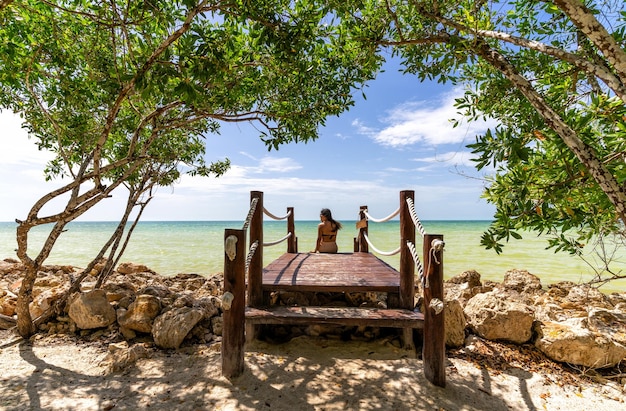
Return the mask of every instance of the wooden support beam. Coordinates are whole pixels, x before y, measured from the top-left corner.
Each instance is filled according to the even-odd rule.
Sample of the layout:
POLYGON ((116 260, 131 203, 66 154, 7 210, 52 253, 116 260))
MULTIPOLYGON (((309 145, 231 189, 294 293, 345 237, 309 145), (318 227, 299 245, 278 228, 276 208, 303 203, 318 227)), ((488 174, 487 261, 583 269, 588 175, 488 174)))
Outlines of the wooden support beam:
POLYGON ((249 301, 249 305, 254 307, 263 305, 262 279, 263 273, 263 217, 264 213, 263 196, 263 192, 255 191, 251 191, 251 201, 256 198, 258 203, 252 216, 249 228, 250 232, 250 244, 254 244, 258 240, 258 245, 256 251, 249 264, 248 293, 249 301))
MULTIPOLYGON (((400 262, 399 266, 400 278, 399 298, 400 302, 400 308, 410 310, 414 310, 415 300, 415 263, 406 242, 415 243, 415 226, 411 217, 410 209, 407 203, 407 198, 414 199, 414 191, 408 190, 400 192, 399 216, 400 220, 400 262)), ((404 348, 411 350, 415 349, 413 337, 413 330, 406 327, 403 331, 403 338, 404 348)))
POLYGON ((244 370, 245 319, 246 300, 245 295, 245 267, 247 254, 245 232, 241 230, 226 229, 224 237, 225 250, 224 257, 224 282, 222 348, 222 374, 227 378, 235 378, 242 374, 244 370))
POLYGON ((297 253, 297 239, 295 231, 295 222, 294 207, 288 207, 287 210, 288 215, 287 224, 287 233, 292 233, 291 237, 287 240, 288 244, 287 253, 297 253))
POLYGON ((443 236, 426 234, 423 243, 423 258, 425 282, 424 293, 424 335, 423 348, 424 376, 433 384, 440 387, 445 387, 446 382, 445 367, 445 322, 443 305, 444 301, 443 292, 443 236))

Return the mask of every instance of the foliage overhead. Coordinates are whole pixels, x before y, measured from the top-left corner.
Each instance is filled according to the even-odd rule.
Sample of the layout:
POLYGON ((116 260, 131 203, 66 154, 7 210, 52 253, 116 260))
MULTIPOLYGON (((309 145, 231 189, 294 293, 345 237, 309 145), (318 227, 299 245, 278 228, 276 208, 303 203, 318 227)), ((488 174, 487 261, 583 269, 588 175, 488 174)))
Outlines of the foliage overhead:
MULTIPOLYGON (((18 221, 18 256, 30 269, 19 296, 23 317, 28 317, 29 286, 66 225, 124 186, 128 191, 127 207, 121 219, 120 231, 134 207, 145 207, 155 187, 173 184, 184 172, 206 176, 223 174, 229 166, 228 159, 206 164, 204 135, 219 132, 220 122, 254 122, 269 150, 285 143, 313 141, 328 116, 337 115, 353 104, 352 93, 373 77, 380 64, 375 44, 358 41, 356 27, 339 25, 346 11, 342 2, 267 0, 262 2, 190 0, 126 0, 103 2, 86 0, 28 1, 0 2, 0 108, 20 114, 30 135, 42 149, 50 150, 57 156, 47 165, 46 178, 62 178, 66 185, 45 195, 33 205, 26 218, 18 221), (54 226, 41 251, 34 257, 28 254, 27 239, 30 228, 51 222, 54 226), (45 206, 61 198, 63 208, 51 212, 45 206)), ((106 244, 97 259, 109 248, 110 262, 120 242, 119 237, 106 244)), ((22 336, 31 333, 30 320, 17 325, 22 336)))
POLYGON ((418 77, 466 86, 466 92, 456 103, 459 113, 471 119, 487 117, 496 119, 500 125, 475 138, 477 142, 470 144, 478 169, 489 173, 484 197, 497 207, 494 220, 482 240, 483 245, 501 252, 504 240, 521 237, 521 232, 528 229, 551 235, 550 246, 576 254, 590 238, 615 233, 623 238, 626 217, 626 13, 622 0, 588 1, 575 0, 433 1, 389 1, 364 18, 378 21, 385 20, 387 29, 383 37, 373 32, 371 38, 379 44, 391 47, 403 60, 405 71, 418 77))

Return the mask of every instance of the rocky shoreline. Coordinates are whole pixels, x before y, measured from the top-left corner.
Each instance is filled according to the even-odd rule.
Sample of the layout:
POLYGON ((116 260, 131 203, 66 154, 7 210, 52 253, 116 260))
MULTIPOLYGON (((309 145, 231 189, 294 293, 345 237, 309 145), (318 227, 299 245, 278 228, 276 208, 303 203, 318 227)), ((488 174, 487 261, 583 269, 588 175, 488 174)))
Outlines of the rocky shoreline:
MULTIPOLYGON (((539 278, 524 270, 511 270, 506 273, 502 282, 482 282, 478 272, 467 271, 445 282, 446 344, 450 353, 461 356, 475 354, 488 356, 490 342, 511 344, 582 372, 593 370, 610 370, 612 381, 626 392, 626 375, 623 370, 626 365, 626 293, 604 294, 589 286, 565 282, 543 286, 539 278)), ((104 341, 109 344, 112 369, 118 369, 141 357, 146 343, 162 349, 177 349, 185 345, 219 343, 221 339, 223 279, 221 274, 205 277, 194 274, 182 274, 172 277, 163 277, 144 266, 123 262, 109 278, 101 290, 92 290, 98 270, 81 285, 81 292, 70 298, 66 312, 39 326, 38 335, 73 335, 89 341, 104 341)), ((42 314, 60 298, 80 269, 72 266, 47 266, 37 277, 31 311, 33 319, 42 314)), ((333 339, 372 340, 386 336, 391 331, 367 327, 345 327, 309 326, 305 327, 275 327, 267 332, 268 339, 284 341, 301 335, 322 336, 333 339)), ((385 307, 387 296, 374 293, 339 294, 305 293, 277 293, 272 296, 274 304, 371 306, 385 307)), ((11 329, 15 324, 15 306, 23 272, 21 264, 12 258, 0 262, 0 329, 11 329)), ((422 300, 418 298, 415 305, 418 310, 422 300)))

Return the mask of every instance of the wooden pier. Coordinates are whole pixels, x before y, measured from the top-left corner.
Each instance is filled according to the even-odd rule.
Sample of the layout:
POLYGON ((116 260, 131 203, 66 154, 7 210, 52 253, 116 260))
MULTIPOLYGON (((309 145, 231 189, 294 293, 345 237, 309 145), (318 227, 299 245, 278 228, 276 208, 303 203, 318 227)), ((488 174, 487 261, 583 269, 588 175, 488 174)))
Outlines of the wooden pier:
POLYGON ((293 208, 287 208, 287 234, 284 240, 288 242, 287 252, 263 268, 263 212, 263 192, 252 192, 249 225, 250 250, 246 246, 247 222, 242 230, 229 229, 225 231, 224 296, 224 321, 222 347, 222 372, 227 377, 235 377, 244 372, 244 346, 246 339, 256 338, 258 324, 326 324, 402 328, 404 348, 414 349, 413 329, 423 329, 422 354, 426 379, 438 386, 445 387, 445 340, 443 306, 443 249, 433 244, 443 244, 441 235, 424 234, 422 266, 428 268, 423 272, 425 313, 415 310, 416 266, 410 245, 415 243, 415 218, 411 218, 413 191, 402 191, 400 195, 400 248, 400 272, 368 252, 366 207, 362 206, 358 234, 354 241, 354 252, 333 254, 309 253, 298 253, 293 208), (296 306, 270 306, 269 295, 275 291, 310 292, 372 292, 387 293, 387 308, 296 306))

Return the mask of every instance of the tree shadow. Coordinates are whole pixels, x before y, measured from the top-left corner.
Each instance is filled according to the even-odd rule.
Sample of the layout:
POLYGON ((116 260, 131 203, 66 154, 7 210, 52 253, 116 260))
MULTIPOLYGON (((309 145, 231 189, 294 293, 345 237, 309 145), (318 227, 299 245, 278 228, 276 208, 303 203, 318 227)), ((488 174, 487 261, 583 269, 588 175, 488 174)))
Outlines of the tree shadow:
MULTIPOLYGON (((487 369, 479 369, 469 374, 461 375, 450 360, 447 364, 447 387, 442 389, 431 384, 423 377, 423 363, 412 354, 383 341, 366 342, 331 340, 320 338, 300 337, 280 345, 255 340, 246 346, 244 374, 230 381, 221 375, 221 356, 218 344, 188 346, 175 351, 149 350, 150 355, 116 373, 105 374, 101 362, 106 356, 106 347, 86 344, 68 349, 68 358, 60 359, 44 346, 23 341, 19 345, 19 355, 31 371, 12 378, 0 380, 2 395, 0 408, 8 410, 47 410, 54 409, 77 410, 211 410, 215 409, 232 410, 399 410, 422 409, 469 410, 510 410, 511 402, 493 384, 487 369), (82 354, 93 358, 86 369, 72 362, 71 353, 86 349, 82 354)), ((524 396, 525 409, 536 410, 524 383, 531 373, 519 375, 516 370, 509 375, 519 381, 519 392, 524 396)))

